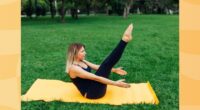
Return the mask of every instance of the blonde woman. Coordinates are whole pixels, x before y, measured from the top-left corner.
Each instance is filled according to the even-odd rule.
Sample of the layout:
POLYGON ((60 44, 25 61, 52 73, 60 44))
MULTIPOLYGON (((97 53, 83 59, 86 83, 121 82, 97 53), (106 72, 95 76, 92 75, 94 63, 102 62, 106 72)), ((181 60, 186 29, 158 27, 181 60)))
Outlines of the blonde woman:
POLYGON ((85 60, 85 56, 86 54, 84 45, 79 43, 74 43, 69 46, 68 51, 67 63, 66 67, 66 71, 69 75, 69 76, 73 83, 84 97, 91 99, 95 99, 100 98, 104 96, 106 92, 107 85, 112 85, 125 88, 129 88, 130 86, 129 84, 124 82, 124 79, 118 80, 119 81, 114 81, 109 79, 109 73, 114 72, 121 75, 125 75, 127 71, 125 71, 120 68, 113 68, 114 65, 119 61, 128 42, 132 40, 132 32, 133 26, 134 25, 130 24, 127 29, 126 29, 122 38, 118 44, 108 57, 105 59, 101 65, 97 65, 85 60), (96 70, 96 74, 91 73, 91 69, 96 70))

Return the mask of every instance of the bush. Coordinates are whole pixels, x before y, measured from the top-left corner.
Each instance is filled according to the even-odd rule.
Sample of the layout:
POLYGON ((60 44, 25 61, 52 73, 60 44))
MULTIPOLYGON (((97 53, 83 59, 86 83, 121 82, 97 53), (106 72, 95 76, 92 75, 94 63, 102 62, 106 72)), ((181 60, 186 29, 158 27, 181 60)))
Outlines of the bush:
POLYGON ((36 16, 41 16, 39 15, 45 16, 47 11, 49 11, 49 7, 47 3, 43 0, 38 0, 38 3, 36 5, 36 11, 35 9, 36 16))
POLYGON ((24 0, 23 7, 22 9, 24 10, 21 12, 25 12, 25 14, 29 17, 31 17, 34 12, 33 0, 24 0))
POLYGON ((35 12, 36 16, 44 15, 42 16, 46 15, 46 12, 49 11, 49 7, 47 3, 46 4, 45 0, 37 0, 37 2, 34 1, 36 0, 23 0, 22 5, 22 13, 24 13, 29 17, 31 17, 35 12))

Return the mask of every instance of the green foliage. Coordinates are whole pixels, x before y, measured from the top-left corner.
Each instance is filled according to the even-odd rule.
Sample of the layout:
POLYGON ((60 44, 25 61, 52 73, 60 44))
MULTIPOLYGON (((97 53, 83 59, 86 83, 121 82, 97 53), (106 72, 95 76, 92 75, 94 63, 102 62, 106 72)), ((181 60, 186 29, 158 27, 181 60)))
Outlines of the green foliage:
POLYGON ((35 12, 37 16, 44 15, 42 16, 46 15, 46 12, 49 11, 49 5, 43 0, 37 0, 37 4, 35 5, 36 7, 36 11, 35 12))
POLYGON ((113 3, 113 12, 116 13, 121 16, 122 14, 123 16, 123 12, 125 4, 123 0, 115 0, 113 3))
POLYGON ((56 4, 56 0, 45 0, 48 5, 49 5, 49 9, 51 14, 51 18, 54 18, 56 14, 56 10, 57 12, 56 7, 57 7, 56 4))
POLYGON ((33 0, 24 0, 23 5, 23 10, 21 11, 25 12, 28 17, 31 17, 34 12, 35 8, 33 4, 33 0))
MULTIPOLYGON (((68 1, 64 1, 64 9, 66 13, 66 10, 68 10, 74 7, 75 5, 75 3, 71 0, 66 0, 68 1)), ((62 11, 61 13, 62 7, 62 0, 58 0, 57 2, 58 10, 59 15, 62 15, 62 11)))
POLYGON ((159 0, 161 1, 155 0, 145 0, 144 5, 145 9, 146 7, 145 13, 153 13, 166 14, 166 9, 169 9, 178 10, 178 7, 175 7, 178 5, 178 1, 174 0, 159 0))
POLYGON ((27 16, 31 17, 35 12, 36 16, 37 16, 44 15, 42 16, 46 15, 46 12, 49 11, 49 7, 45 0, 22 0, 22 12, 25 12, 27 16))

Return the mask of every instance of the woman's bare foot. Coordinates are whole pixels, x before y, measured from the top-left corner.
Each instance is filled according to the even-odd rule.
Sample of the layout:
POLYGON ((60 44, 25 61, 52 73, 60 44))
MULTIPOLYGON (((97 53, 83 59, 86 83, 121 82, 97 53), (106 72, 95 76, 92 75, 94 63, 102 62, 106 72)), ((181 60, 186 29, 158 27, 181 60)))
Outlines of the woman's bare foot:
POLYGON ((122 38, 123 41, 128 42, 132 40, 132 36, 133 24, 131 23, 125 31, 122 38))

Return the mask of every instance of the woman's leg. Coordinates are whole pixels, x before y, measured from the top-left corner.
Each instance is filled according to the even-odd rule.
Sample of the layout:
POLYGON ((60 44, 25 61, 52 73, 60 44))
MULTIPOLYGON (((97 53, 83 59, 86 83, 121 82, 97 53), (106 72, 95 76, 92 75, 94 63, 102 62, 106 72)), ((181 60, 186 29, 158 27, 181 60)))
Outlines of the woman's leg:
MULTIPOLYGON (((122 40, 121 40, 116 47, 112 52, 103 62, 100 66, 98 70, 97 70, 95 74, 99 76, 101 76, 107 78, 109 77, 109 75, 111 72, 112 67, 118 62, 121 57, 124 50, 124 47, 125 49, 127 43, 122 40)), ((107 86, 108 85, 104 84, 94 81, 92 81, 90 85, 90 87, 88 87, 87 96, 87 98, 94 99, 99 98, 105 95, 106 90, 107 86)))
POLYGON ((101 76, 107 78, 108 78, 110 73, 111 73, 111 70, 116 63, 118 62, 122 55, 125 48, 127 44, 128 43, 122 40, 120 40, 120 41, 116 47, 115 48, 110 54, 102 63, 99 68, 96 72, 95 74, 99 76, 101 76))
POLYGON ((122 38, 116 47, 112 52, 103 62, 100 66, 96 73, 95 74, 99 76, 101 76, 107 78, 108 78, 110 73, 113 66, 118 62, 122 55, 125 47, 126 47, 127 41, 128 43, 131 39, 132 41, 132 32, 133 26, 134 25, 130 24, 127 29, 126 29, 122 38))
MULTIPOLYGON (((128 39, 123 39, 127 37, 128 36, 126 36, 122 38, 116 47, 111 53, 103 62, 100 66, 98 70, 97 70, 95 74, 99 76, 101 76, 107 78, 108 78, 111 72, 112 67, 118 62, 122 55, 126 46, 128 41, 126 40, 128 39)), ((107 86, 108 85, 104 84, 94 81, 92 81, 92 82, 88 88, 87 94, 87 98, 89 98, 94 99, 99 98, 105 95, 107 86)), ((131 31, 132 33, 132 29, 128 29, 131 27, 129 26, 127 30, 131 31)), ((129 37, 130 37, 129 40, 133 39, 132 38, 131 34, 129 37)))

